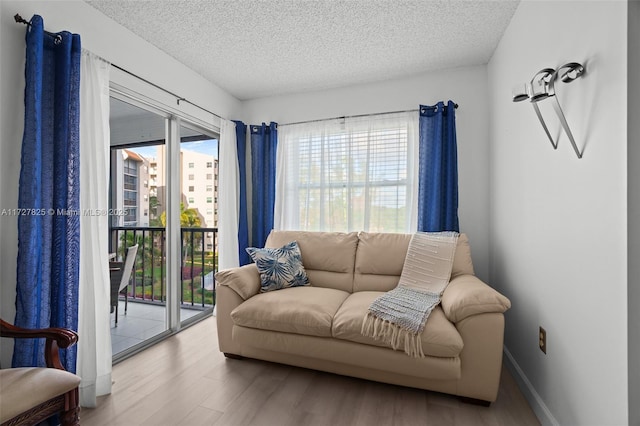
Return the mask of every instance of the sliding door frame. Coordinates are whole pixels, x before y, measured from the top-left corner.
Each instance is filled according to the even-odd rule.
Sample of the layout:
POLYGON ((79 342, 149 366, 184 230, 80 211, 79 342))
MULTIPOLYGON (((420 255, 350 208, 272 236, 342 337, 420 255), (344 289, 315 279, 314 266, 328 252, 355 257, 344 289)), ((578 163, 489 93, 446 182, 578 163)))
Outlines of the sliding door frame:
MULTIPOLYGON (((210 121, 204 117, 191 115, 180 108, 178 101, 177 108, 167 102, 166 94, 146 83, 134 80, 127 82, 127 87, 112 80, 110 84, 110 96, 114 98, 157 114, 165 119, 165 169, 166 200, 167 204, 166 213, 166 289, 167 293, 166 316, 167 330, 149 341, 150 345, 180 331, 184 325, 190 325, 194 321, 181 325, 180 314, 181 250, 181 235, 180 212, 181 193, 180 180, 181 173, 180 166, 180 153, 181 145, 180 130, 181 126, 196 130, 213 137, 220 134, 220 119, 210 114, 210 121)), ((117 357, 119 361, 138 352, 141 348, 134 351, 123 353, 124 357, 117 357)))

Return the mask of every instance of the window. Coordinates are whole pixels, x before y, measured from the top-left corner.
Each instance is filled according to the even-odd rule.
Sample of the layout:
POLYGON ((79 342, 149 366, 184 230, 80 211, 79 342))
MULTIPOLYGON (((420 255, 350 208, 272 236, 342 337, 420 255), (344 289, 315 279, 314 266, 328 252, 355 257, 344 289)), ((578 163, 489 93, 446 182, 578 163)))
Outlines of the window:
POLYGON ((130 222, 135 222, 137 219, 137 208, 127 207, 124 211, 125 214, 124 219, 125 223, 130 222))
POLYGON ((188 199, 188 203, 191 204, 195 203, 194 202, 194 198, 193 197, 189 197, 188 199))
POLYGON ((206 174, 206 178, 207 180, 211 180, 212 178, 212 174, 206 174))
POLYGON ((212 203, 212 197, 207 197, 206 200, 207 203, 212 203))
POLYGON ((188 186, 188 191, 190 192, 194 192, 194 186, 188 186))
POLYGON ((297 125, 283 126, 279 131, 279 142, 282 146, 284 170, 277 170, 285 177, 284 185, 276 190, 276 223, 283 229, 294 229, 316 231, 329 231, 410 232, 413 227, 415 203, 417 188, 415 172, 417 161, 417 146, 418 112, 410 112, 343 120, 331 120, 297 125))
POLYGON ((193 174, 189 174, 188 176, 188 180, 194 180, 194 176, 193 174))
POLYGON ((207 162, 206 165, 207 168, 212 168, 212 162, 207 162))
POLYGON ((137 177, 125 174, 124 177, 124 188, 128 190, 137 190, 137 177))
POLYGON ((136 206, 137 204, 137 192, 133 191, 125 190, 123 192, 123 205, 126 206, 136 206))
POLYGON ((195 163, 192 162, 188 163, 188 168, 194 168, 194 164, 195 163))
POLYGON ((213 186, 211 185, 206 185, 206 192, 212 192, 213 190, 213 186))
POLYGON ((124 162, 124 173, 129 175, 136 176, 138 175, 137 165, 136 161, 130 159, 126 159, 124 162))

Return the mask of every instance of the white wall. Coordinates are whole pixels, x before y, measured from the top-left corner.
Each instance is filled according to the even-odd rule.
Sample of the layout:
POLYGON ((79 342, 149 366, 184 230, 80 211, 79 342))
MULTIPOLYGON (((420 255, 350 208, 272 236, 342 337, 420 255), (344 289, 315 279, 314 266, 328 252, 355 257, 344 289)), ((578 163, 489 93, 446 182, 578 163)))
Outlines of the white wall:
POLYGON ((345 88, 251 100, 243 103, 244 121, 249 124, 273 121, 281 124, 309 120, 361 114, 417 109, 419 104, 434 104, 441 100, 452 100, 459 104, 456 114, 459 172, 459 214, 461 231, 469 234, 476 274, 483 279, 488 279, 489 240, 488 229, 489 220, 488 153, 489 148, 487 100, 488 96, 486 66, 477 66, 421 74, 410 78, 352 86, 345 88))
POLYGON ((628 231, 629 245, 628 264, 629 270, 628 293, 628 307, 629 383, 629 425, 640 426, 640 367, 640 308, 640 262, 636 261, 640 258, 640 82, 637 77, 640 73, 640 1, 630 1, 628 13, 628 76, 635 76, 628 79, 628 203, 628 213, 629 227, 628 231))
MULTIPOLYGON (((491 263, 490 282, 511 299, 513 308, 507 312, 505 345, 523 382, 527 383, 529 396, 539 417, 546 423, 573 425, 624 425, 628 420, 627 377, 627 66, 627 2, 564 1, 560 2, 522 1, 488 66, 491 96, 490 155, 491 219, 491 263), (585 146, 583 159, 577 159, 565 135, 561 137, 558 151, 553 150, 529 104, 511 102, 511 89, 518 83, 528 82, 539 69, 558 66, 570 61, 584 62, 587 71, 584 77, 570 84, 558 83, 559 96, 571 128, 580 147, 585 146), (538 326, 547 330, 547 355, 538 350, 538 326)), ((552 120, 554 135, 558 133, 557 120, 552 120)))
MULTIPOLYGON (((186 67, 100 13, 82 1, 13 1, 1 0, 0 5, 0 45, 1 51, 0 78, 0 171, 0 209, 17 208, 20 155, 24 113, 23 104, 24 88, 25 26, 13 23, 13 15, 18 13, 28 20, 35 14, 42 15, 46 29, 52 32, 67 30, 80 34, 83 47, 113 63, 224 117, 238 116, 241 105, 239 101, 186 67)), ((0 317, 13 322, 15 310, 15 282, 17 247, 17 218, 0 215, 0 317)), ((184 103, 179 106, 175 106, 175 99, 161 93, 154 93, 163 101, 194 116, 202 116, 202 112, 184 103)), ((140 85, 138 81, 114 69, 113 75, 120 83, 140 85)), ((3 341, 2 348, 2 365, 9 364, 10 345, 3 341)))

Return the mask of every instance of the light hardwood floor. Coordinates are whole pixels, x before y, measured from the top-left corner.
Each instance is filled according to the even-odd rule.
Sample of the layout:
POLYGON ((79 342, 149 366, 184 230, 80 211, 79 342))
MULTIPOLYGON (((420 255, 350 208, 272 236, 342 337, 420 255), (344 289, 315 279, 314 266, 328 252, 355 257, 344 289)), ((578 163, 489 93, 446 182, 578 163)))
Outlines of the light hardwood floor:
POLYGON ((499 398, 488 408, 462 402, 451 396, 254 360, 228 360, 218 351, 215 318, 211 317, 141 353, 114 366, 112 394, 99 398, 97 409, 83 408, 80 415, 81 425, 153 425, 212 425, 219 426, 240 425, 291 426, 392 425, 432 425, 437 426, 460 425, 487 425, 524 426, 540 424, 518 388, 511 374, 503 368, 499 398))

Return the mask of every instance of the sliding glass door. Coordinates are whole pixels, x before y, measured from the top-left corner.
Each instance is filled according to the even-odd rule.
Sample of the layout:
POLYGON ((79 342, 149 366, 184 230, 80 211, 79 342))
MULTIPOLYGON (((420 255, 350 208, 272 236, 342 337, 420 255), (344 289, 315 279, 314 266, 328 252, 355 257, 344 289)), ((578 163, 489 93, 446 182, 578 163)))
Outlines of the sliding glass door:
POLYGON ((115 362, 175 331, 212 313, 215 302, 213 277, 217 267, 218 134, 126 96, 116 96, 111 98, 111 149, 110 204, 112 214, 109 224, 113 309, 111 322, 112 348, 115 362), (127 254, 134 245, 137 249, 134 263, 127 265, 127 254), (128 273, 130 277, 125 283, 121 277, 128 273))
POLYGON ((166 139, 166 116, 121 99, 111 98, 110 127, 111 135, 110 201, 109 240, 112 304, 111 325, 112 347, 114 359, 165 333, 168 329, 166 305, 167 299, 166 262, 164 210, 166 203, 166 170, 162 160, 166 139), (135 252, 134 262, 127 262, 127 256, 135 252))
POLYGON ((183 123, 180 127, 180 195, 181 259, 180 280, 181 324, 184 325, 204 315, 211 315, 214 304, 214 274, 217 268, 218 160, 218 136, 183 123))

